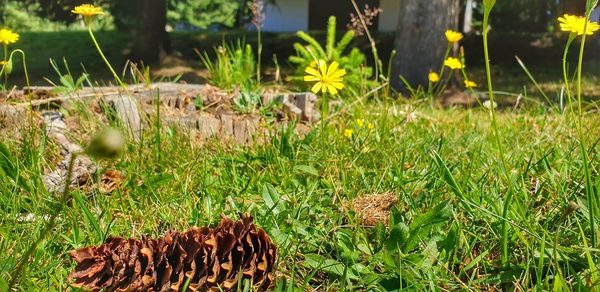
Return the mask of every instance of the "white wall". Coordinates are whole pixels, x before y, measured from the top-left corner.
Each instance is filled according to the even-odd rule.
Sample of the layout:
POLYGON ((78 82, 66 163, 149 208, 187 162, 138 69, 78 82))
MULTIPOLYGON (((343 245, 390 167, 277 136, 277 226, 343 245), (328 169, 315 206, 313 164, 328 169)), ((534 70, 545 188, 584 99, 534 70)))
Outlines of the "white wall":
POLYGON ((391 32, 396 30, 398 24, 399 18, 398 20, 400 9, 400 4, 401 0, 380 0, 380 7, 383 11, 379 17, 379 30, 383 32, 391 32))
MULTIPOLYGON (((309 22, 309 0, 277 0, 277 6, 269 5, 265 8, 266 18, 263 30, 267 32, 295 32, 299 30, 308 30, 309 22)), ((383 11, 379 18, 379 31, 392 32, 396 30, 397 26, 401 0, 380 0, 380 7, 383 11)))
POLYGON ((593 12, 591 16, 591 21, 595 22, 599 22, 600 24, 600 7, 597 7, 593 12))
POLYGON ((309 0, 278 0, 276 6, 268 5, 265 9, 266 16, 265 23, 263 30, 267 32, 295 32, 299 30, 308 30, 309 16, 309 0))

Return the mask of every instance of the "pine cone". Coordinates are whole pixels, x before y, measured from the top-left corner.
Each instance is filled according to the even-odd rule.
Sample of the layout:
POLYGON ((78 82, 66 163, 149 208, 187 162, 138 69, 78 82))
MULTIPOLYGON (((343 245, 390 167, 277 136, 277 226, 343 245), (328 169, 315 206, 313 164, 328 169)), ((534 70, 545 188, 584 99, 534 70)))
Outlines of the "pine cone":
POLYGON ((273 273, 277 252, 276 248, 264 230, 256 228, 250 215, 242 215, 240 221, 235 222, 223 216, 220 225, 214 229, 206 228, 193 228, 184 233, 170 232, 160 239, 145 239, 140 240, 117 238, 111 238, 103 245, 83 248, 69 252, 77 265, 68 278, 74 281, 73 286, 94 291, 172 291, 182 291, 187 282, 187 291, 236 291, 240 278, 249 279, 257 291, 266 291, 274 281, 273 273))

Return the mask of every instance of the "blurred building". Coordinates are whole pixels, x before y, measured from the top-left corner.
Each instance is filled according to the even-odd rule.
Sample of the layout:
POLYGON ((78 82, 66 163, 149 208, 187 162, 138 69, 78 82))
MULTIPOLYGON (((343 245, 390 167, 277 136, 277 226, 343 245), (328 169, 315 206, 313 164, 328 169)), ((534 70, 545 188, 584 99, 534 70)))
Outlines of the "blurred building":
POLYGON ((600 23, 600 6, 599 6, 595 8, 595 9, 592 13, 591 17, 591 21, 597 22, 600 23))
MULTIPOLYGON (((278 0, 276 5, 269 5, 266 9, 266 19, 264 31, 275 32, 294 32, 300 30, 326 30, 328 18, 332 15, 337 16, 337 24, 339 29, 344 29, 351 19, 350 14, 352 13, 356 14, 350 0, 278 0)), ((374 25, 370 28, 374 31, 379 31, 388 32, 395 31, 397 26, 400 6, 401 1, 395 0, 358 0, 359 9, 364 9, 365 5, 369 5, 370 8, 380 7, 383 11, 374 21, 374 25)))

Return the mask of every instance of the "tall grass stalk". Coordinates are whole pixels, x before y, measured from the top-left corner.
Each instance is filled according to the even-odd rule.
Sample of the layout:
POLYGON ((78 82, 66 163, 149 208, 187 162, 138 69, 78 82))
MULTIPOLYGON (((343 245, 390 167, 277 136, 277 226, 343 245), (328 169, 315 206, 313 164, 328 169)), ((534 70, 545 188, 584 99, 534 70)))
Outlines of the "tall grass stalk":
POLYGON ((517 56, 515 56, 516 61, 523 70, 530 80, 534 85, 536 88, 544 98, 548 104, 548 106, 552 106, 552 102, 548 96, 537 81, 524 62, 517 56))
POLYGON ((380 58, 375 40, 372 36, 370 32, 369 28, 365 20, 364 16, 357 3, 356 0, 351 0, 352 5, 360 20, 362 26, 369 41, 373 56, 375 64, 375 81, 379 80, 379 73, 383 71, 381 58, 380 58))
POLYGON ((62 211, 67 202, 70 197, 69 194, 71 181, 72 181, 74 166, 79 153, 73 153, 70 160, 64 188, 57 207, 52 214, 43 227, 39 236, 29 247, 22 256, 14 270, 11 273, 8 291, 12 291, 12 288, 18 281, 24 266, 38 246, 45 238, 49 232, 55 225, 56 220, 62 211))
POLYGON ((261 84, 261 67, 263 46, 262 43, 262 29, 259 25, 257 34, 258 34, 257 56, 257 62, 256 67, 257 67, 256 71, 257 79, 257 84, 261 84))
MULTIPOLYGON (((591 244, 592 248, 597 247, 596 233, 594 220, 596 210, 595 209, 597 201, 595 198, 594 192, 591 180, 591 173, 590 173, 588 157, 583 137, 583 122, 582 89, 582 79, 583 59, 585 51, 585 47, 588 33, 583 33, 581 44, 579 52, 577 72, 577 91, 578 113, 578 124, 579 142, 582 154, 585 180, 585 190, 588 203, 591 238, 591 244)), ((585 18, 585 22, 583 31, 587 32, 588 24, 591 16, 592 10, 598 2, 597 0, 587 0, 586 2, 587 6, 585 18)))
POLYGON ((501 161, 504 174, 509 188, 508 188, 504 203, 502 214, 503 219, 502 226, 502 247, 501 258, 503 266, 508 265, 508 230, 509 226, 507 218, 511 203, 514 189, 510 176, 502 145, 500 141, 498 130, 495 107, 495 103, 492 78, 491 75, 491 67, 489 53, 488 37, 489 29, 488 31, 490 15, 496 3, 496 0, 484 0, 483 40, 485 63, 487 81, 489 97, 491 105, 490 107, 490 111, 492 122, 493 135, 499 152, 499 156, 501 161))

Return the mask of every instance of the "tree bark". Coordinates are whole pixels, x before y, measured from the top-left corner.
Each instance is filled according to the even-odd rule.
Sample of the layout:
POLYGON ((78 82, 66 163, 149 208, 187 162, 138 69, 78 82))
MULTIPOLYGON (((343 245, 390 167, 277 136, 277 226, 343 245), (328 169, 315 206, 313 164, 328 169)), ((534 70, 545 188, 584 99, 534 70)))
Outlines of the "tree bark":
POLYGON ((561 0, 560 7, 561 5, 561 15, 566 13, 576 15, 583 15, 585 11, 586 1, 584 0, 561 0))
POLYGON ((167 10, 167 0, 136 0, 137 16, 136 35, 135 42, 130 59, 133 61, 142 61, 148 64, 159 61, 161 53, 170 51, 170 43, 168 35, 165 29, 167 20, 166 16, 167 10))
POLYGON ((393 84, 396 89, 406 89, 398 76, 403 76, 413 87, 419 85, 426 86, 428 82, 427 76, 430 71, 438 71, 442 63, 447 44, 444 33, 448 29, 456 30, 458 25, 459 9, 459 0, 403 0, 401 7, 394 45, 397 52, 397 56, 394 62, 393 84))
POLYGON ((464 17, 463 32, 465 33, 469 33, 472 31, 473 11, 473 0, 466 0, 465 11, 464 17))

